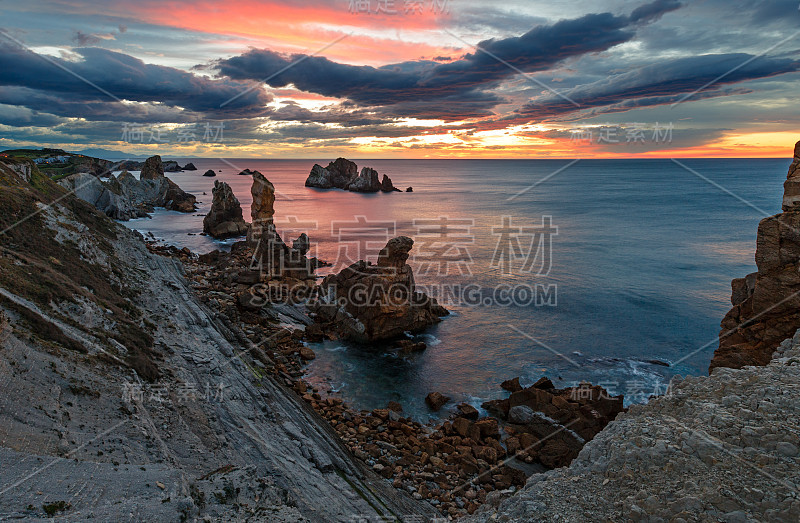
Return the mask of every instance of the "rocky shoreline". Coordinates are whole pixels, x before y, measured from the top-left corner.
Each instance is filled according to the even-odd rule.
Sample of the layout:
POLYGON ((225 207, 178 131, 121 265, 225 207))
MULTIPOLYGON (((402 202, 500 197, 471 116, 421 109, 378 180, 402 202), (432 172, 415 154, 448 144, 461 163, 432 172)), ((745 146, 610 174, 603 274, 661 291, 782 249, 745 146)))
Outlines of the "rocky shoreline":
MULTIPOLYGON (((286 244, 274 227, 274 187, 258 171, 252 172, 254 204, 247 224, 220 182, 216 183, 210 223, 236 222, 248 235, 228 252, 194 256, 189 250, 145 244, 140 236, 108 220, 106 199, 77 194, 107 216, 99 214, 44 176, 28 161, 0 160, 4 221, 33 210, 58 195, 63 201, 1 238, 0 335, 6 349, 0 356, 7 387, 24 393, 8 396, 0 412, 5 431, 0 453, 15 478, 39 473, 27 463, 50 456, 58 460, 43 482, 0 491, 0 501, 12 518, 59 514, 62 520, 137 518, 278 521, 350 521, 361 516, 429 521, 465 517, 470 521, 796 521, 800 515, 800 408, 800 322, 789 304, 800 259, 800 243, 793 233, 795 177, 800 160, 800 141, 787 181, 784 213, 761 221, 756 258, 759 272, 732 284, 734 309, 726 317, 710 377, 675 380, 667 394, 625 411, 622 398, 590 384, 558 390, 545 378, 525 388, 515 378, 499 384, 509 395, 482 405, 488 416, 463 403, 443 422, 427 426, 407 417, 397 402, 371 411, 354 410, 331 391, 314 388, 303 379, 305 364, 316 357, 308 343, 328 338, 393 341, 400 351, 427 350, 399 335, 434 324, 447 312, 417 290, 406 260, 414 242, 402 236, 388 241, 374 266, 360 261, 317 285, 307 236, 286 244), (192 383, 221 384, 217 393, 184 397, 177 388, 192 383), (357 286, 378 297, 377 303, 339 302, 357 286), (85 429, 126 426, 107 441, 102 433, 82 445, 85 429), (41 253, 23 243, 29 237, 51 239, 41 253), (382 299, 395 287, 403 298, 389 307, 382 299), (63 490, 94 494, 63 499, 63 490), (133 395, 118 390, 122 383, 139 391, 133 395), (121 485, 129 495, 121 502, 115 493, 121 485)), ((156 156, 144 163, 142 183, 164 184, 162 160, 156 156)), ((445 390, 425 399, 433 410, 448 402, 445 390)), ((99 187, 110 192, 113 180, 99 187)))

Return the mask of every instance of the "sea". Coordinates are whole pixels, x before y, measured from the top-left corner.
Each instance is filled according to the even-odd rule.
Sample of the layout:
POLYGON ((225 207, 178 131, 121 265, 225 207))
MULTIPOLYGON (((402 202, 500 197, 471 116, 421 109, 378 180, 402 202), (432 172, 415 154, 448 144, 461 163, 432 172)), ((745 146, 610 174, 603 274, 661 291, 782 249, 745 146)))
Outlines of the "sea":
POLYGON ((128 221, 126 225, 160 241, 200 253, 229 249, 234 240, 218 241, 201 234, 203 217, 210 208, 215 179, 229 183, 249 220, 251 177, 237 174, 245 168, 261 171, 276 187, 275 224, 287 242, 304 232, 311 238, 313 255, 332 264, 319 273, 336 272, 358 259, 373 260, 389 238, 403 234, 416 240, 410 261, 418 286, 438 298, 452 314, 423 333, 406 333, 409 338, 427 342, 426 351, 402 356, 385 345, 361 345, 338 340, 311 345, 318 357, 307 367, 307 379, 326 392, 333 392, 358 409, 383 408, 390 399, 401 403, 407 413, 422 421, 443 417, 460 401, 479 407, 484 401, 505 396, 499 383, 518 376, 524 386, 548 376, 558 388, 588 382, 601 385, 614 394, 624 394, 626 404, 646 402, 651 395, 668 393, 672 377, 707 374, 723 317, 730 307, 730 280, 753 272, 757 222, 780 211, 782 185, 789 162, 785 159, 478 160, 353 160, 389 176, 402 192, 366 194, 308 188, 303 185, 312 165, 330 160, 282 160, 175 158, 182 165, 191 161, 199 170, 166 174, 199 200, 199 210, 192 215, 158 209, 152 217, 128 221), (434 390, 454 399, 441 413, 430 412, 423 399, 434 390), (201 176, 211 168, 217 177, 201 176))

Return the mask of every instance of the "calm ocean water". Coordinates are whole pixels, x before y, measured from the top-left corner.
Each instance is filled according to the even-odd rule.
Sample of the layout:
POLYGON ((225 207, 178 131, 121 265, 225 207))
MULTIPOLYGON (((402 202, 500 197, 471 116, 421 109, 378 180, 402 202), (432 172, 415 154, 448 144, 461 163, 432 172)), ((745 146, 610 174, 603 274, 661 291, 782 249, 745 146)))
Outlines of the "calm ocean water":
POLYGON ((317 257, 343 266, 351 258, 373 258, 388 236, 407 235, 416 239, 415 252, 424 259, 452 258, 452 264, 425 263, 425 259, 414 260, 418 283, 440 291, 467 289, 468 303, 447 303, 453 315, 421 336, 430 346, 425 352, 404 358, 388 355, 384 349, 331 342, 313 346, 319 356, 309 367, 310 380, 337 391, 359 408, 377 408, 395 399, 420 418, 430 416, 422 401, 427 393, 436 390, 476 405, 502 395, 499 382, 518 375, 526 385, 545 375, 562 387, 584 380, 603 385, 634 403, 663 388, 673 375, 704 375, 717 342, 720 321, 730 306, 730 280, 753 271, 756 230, 761 212, 778 213, 788 160, 778 159, 680 160, 697 175, 668 160, 582 160, 572 164, 564 160, 357 160, 390 176, 398 187, 413 186, 415 192, 365 195, 336 190, 322 191, 302 186, 314 160, 243 160, 179 159, 194 162, 199 171, 168 174, 185 190, 197 195, 201 207, 194 216, 159 210, 152 219, 133 220, 128 226, 199 253, 226 246, 201 235, 203 216, 210 207, 214 178, 201 177, 205 169, 221 170, 216 178, 230 183, 249 219, 251 178, 237 175, 242 168, 258 169, 277 187, 276 220, 286 240, 306 231, 315 243, 317 257), (550 251, 541 232, 543 215, 558 229, 550 251), (499 263, 515 246, 520 248, 507 264, 499 263), (525 293, 527 289, 539 290, 540 304, 525 293), (516 289, 516 303, 507 301, 508 289, 516 289), (534 239, 544 241, 527 255, 534 239), (475 289, 482 289, 480 303, 475 303, 475 289), (753 204, 744 203, 713 183, 753 204), (648 360, 671 363, 668 368, 648 360))

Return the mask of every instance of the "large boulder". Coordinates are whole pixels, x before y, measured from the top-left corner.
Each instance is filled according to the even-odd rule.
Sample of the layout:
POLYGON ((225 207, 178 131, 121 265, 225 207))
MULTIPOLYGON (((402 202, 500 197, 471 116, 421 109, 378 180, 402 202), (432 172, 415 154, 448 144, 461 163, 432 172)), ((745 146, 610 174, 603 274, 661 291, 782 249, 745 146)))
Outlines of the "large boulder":
POLYGON ((412 238, 402 236, 390 240, 380 252, 377 266, 360 260, 336 274, 327 276, 322 282, 319 300, 309 305, 316 314, 316 320, 341 337, 361 341, 371 341, 398 338, 408 331, 419 331, 440 321, 448 312, 433 299, 416 290, 412 268, 406 263, 413 244, 412 238))
POLYGON ((377 171, 368 167, 364 167, 356 178, 351 181, 347 188, 349 191, 371 193, 381 191, 381 184, 379 181, 379 175, 377 171))
POLYGON ((719 367, 739 368, 749 365, 767 365, 777 347, 784 339, 791 338, 800 326, 800 229, 800 142, 796 143, 793 158, 784 187, 784 193, 782 205, 784 212, 761 220, 758 227, 755 259, 758 272, 732 281, 732 308, 722 320, 719 345, 711 362, 709 370, 719 367))
POLYGON ((159 155, 155 155, 146 159, 141 169, 140 180, 155 180, 164 177, 164 168, 162 160, 159 155))
POLYGON ((187 171, 192 171, 197 170, 197 167, 191 162, 190 162, 183 166, 182 170, 187 171))
POLYGON ((190 213, 196 211, 196 198, 195 196, 185 192, 173 181, 165 177, 166 183, 166 191, 163 200, 163 206, 167 209, 186 213, 190 213))
POLYGON ((244 220, 240 203, 227 183, 216 180, 212 192, 213 196, 211 209, 203 221, 203 231, 215 238, 220 239, 244 235, 248 229, 248 225, 244 220))
POLYGON ((212 169, 208 169, 203 175, 205 177, 216 177, 216 173, 212 169))

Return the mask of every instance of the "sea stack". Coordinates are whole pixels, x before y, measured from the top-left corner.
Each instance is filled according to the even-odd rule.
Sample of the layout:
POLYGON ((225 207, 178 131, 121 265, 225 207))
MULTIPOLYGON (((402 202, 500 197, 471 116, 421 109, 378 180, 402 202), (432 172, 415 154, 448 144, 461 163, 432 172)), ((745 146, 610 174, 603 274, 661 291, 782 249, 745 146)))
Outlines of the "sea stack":
POLYGON ((244 220, 241 205, 228 184, 217 180, 214 185, 212 206, 210 211, 203 220, 203 231, 215 238, 220 239, 244 235, 248 229, 248 225, 244 220))
POLYGON ((327 276, 320 286, 325 295, 312 306, 317 315, 316 320, 323 328, 341 337, 363 342, 398 338, 408 331, 419 331, 439 322, 440 318, 449 314, 436 300, 416 290, 413 272, 407 261, 414 242, 410 237, 400 236, 390 240, 379 253, 377 266, 361 260, 355 263, 336 274, 327 276), (358 297, 368 296, 369 300, 365 302, 358 297))
POLYGON ((739 368, 749 365, 764 365, 768 364, 777 346, 784 340, 792 337, 800 326, 800 222, 800 141, 795 146, 793 160, 784 186, 783 207, 784 212, 761 220, 758 227, 755 259, 758 271, 732 281, 732 308, 722 321, 719 347, 715 352, 709 370, 719 367, 739 368))
POLYGON ((384 174, 382 179, 377 171, 369 167, 363 167, 359 173, 357 165, 353 162, 340 157, 323 168, 320 164, 315 164, 305 182, 305 186, 325 189, 336 188, 349 191, 366 193, 385 192, 400 192, 393 184, 391 178, 384 174))
POLYGON ((155 180, 164 177, 164 167, 160 155, 155 155, 146 159, 141 169, 140 180, 155 180))

